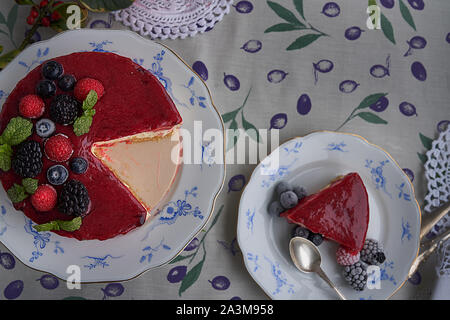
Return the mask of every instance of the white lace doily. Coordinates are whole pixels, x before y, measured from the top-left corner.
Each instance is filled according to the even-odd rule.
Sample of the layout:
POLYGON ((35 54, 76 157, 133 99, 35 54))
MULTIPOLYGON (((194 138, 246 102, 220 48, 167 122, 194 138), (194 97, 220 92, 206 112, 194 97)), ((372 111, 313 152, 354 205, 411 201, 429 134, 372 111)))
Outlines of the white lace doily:
MULTIPOLYGON (((425 173, 428 183, 428 192, 425 198, 426 202, 425 211, 429 212, 450 200, 450 126, 448 126, 446 130, 442 132, 437 140, 433 141, 431 150, 427 151, 427 156, 428 160, 425 164, 425 173)), ((438 248, 438 257, 439 263, 437 269, 439 275, 450 275, 450 239, 438 248)), ((450 227, 450 217, 448 214, 438 222, 434 228, 433 232, 439 234, 450 227)))
POLYGON ((183 39, 209 30, 228 13, 234 0, 136 0, 130 7, 125 9, 114 12, 114 16, 117 21, 121 21, 125 26, 129 26, 133 31, 138 32, 144 36, 148 36, 153 39, 175 39, 179 37, 183 39))

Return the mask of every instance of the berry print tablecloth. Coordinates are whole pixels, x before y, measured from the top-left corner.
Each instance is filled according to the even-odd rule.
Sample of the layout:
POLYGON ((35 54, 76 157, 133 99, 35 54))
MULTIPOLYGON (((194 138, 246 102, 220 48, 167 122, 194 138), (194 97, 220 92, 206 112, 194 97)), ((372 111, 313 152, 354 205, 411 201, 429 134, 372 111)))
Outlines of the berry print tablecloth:
MULTIPOLYGON (((234 1, 227 15, 213 27, 191 37, 158 40, 178 53, 204 80, 211 92, 214 103, 223 117, 225 127, 280 129, 280 142, 320 130, 337 130, 360 135, 389 152, 409 176, 414 185, 418 202, 422 207, 427 190, 424 167, 431 144, 446 128, 450 120, 450 63, 450 0, 376 0, 381 9, 379 30, 368 28, 367 0, 337 0, 333 2, 322 0, 260 0, 234 1), (364 110, 356 110, 363 99, 374 93, 383 93, 379 100, 364 110)), ((226 299, 269 299, 247 272, 236 238, 239 198, 256 164, 229 164, 223 190, 217 200, 214 213, 208 224, 181 254, 193 259, 181 259, 124 282, 83 284, 80 289, 69 290, 64 282, 51 275, 30 269, 9 253, 7 248, 0 243, 0 299, 226 299)), ((0 3, 0 44, 6 52, 18 46, 24 37, 29 10, 15 5, 13 0, 0 3)), ((431 299, 438 279, 436 269, 437 258, 433 255, 391 299, 431 299)), ((129 29, 111 13, 89 14, 87 28, 129 29)), ((45 40, 55 35, 54 31, 40 28, 35 40, 45 40)), ((0 103, 4 103, 7 96, 0 90, 0 103)))

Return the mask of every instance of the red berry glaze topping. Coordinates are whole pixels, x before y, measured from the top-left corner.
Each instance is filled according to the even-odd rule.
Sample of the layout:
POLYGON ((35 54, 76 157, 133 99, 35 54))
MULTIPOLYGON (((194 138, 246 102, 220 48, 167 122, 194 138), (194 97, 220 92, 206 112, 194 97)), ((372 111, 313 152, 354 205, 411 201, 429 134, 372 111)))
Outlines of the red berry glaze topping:
POLYGON ((101 82, 95 79, 89 78, 83 78, 78 81, 74 89, 74 94, 75 98, 81 102, 85 100, 87 95, 91 90, 95 90, 99 99, 103 96, 104 92, 104 88, 101 82))
POLYGON ((45 109, 45 104, 43 100, 38 95, 32 94, 30 94, 25 96, 20 100, 19 105, 19 112, 23 117, 28 118, 39 118, 44 113, 45 109))
POLYGON ((44 146, 44 150, 47 157, 51 160, 57 162, 64 162, 70 159, 70 158, 73 153, 73 146, 71 142, 67 136, 61 134, 57 134, 47 139, 44 146))
POLYGON ((55 206, 57 202, 57 192, 51 185, 45 184, 38 186, 36 191, 31 197, 31 202, 33 206, 37 211, 44 212, 52 210, 55 206))

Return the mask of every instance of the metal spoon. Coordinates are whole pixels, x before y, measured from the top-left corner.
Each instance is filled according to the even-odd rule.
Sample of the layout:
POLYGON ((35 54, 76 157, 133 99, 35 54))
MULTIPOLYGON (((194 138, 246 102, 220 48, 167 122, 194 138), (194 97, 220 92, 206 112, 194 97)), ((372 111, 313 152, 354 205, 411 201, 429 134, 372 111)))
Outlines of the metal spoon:
POLYGON ((333 283, 326 275, 321 266, 321 256, 319 251, 317 247, 310 241, 304 238, 300 237, 294 237, 290 240, 289 247, 290 255, 293 262, 297 268, 301 271, 306 273, 315 272, 326 282, 334 289, 341 299, 346 300, 346 299, 333 283))

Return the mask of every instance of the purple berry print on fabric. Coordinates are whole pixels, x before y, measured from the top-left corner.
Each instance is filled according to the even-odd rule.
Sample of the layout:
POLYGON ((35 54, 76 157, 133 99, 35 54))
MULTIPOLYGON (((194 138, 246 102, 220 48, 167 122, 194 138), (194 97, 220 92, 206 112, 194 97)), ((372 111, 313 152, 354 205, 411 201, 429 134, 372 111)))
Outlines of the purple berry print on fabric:
POLYGON ((22 280, 15 280, 8 284, 4 290, 4 297, 9 300, 15 299, 19 297, 22 293, 24 288, 24 284, 22 280))
POLYGON ((315 80, 315 84, 317 84, 318 80, 318 73, 328 73, 333 70, 334 66, 333 62, 324 58, 316 63, 313 63, 313 72, 315 80))
POLYGON ((208 70, 205 64, 201 61, 195 61, 192 67, 195 72, 205 81, 209 80, 208 79, 208 70))
POLYGON ((14 268, 16 263, 14 258, 10 253, 4 252, 2 253, 0 253, 0 266, 1 264, 4 268, 9 270, 14 268))
POLYGON ((39 281, 42 287, 46 289, 51 290, 56 289, 59 285, 59 280, 54 276, 49 274, 45 274, 47 275, 44 275, 40 278, 35 281, 39 281))
POLYGON ((349 27, 345 32, 345 37, 346 39, 351 41, 359 39, 361 35, 364 30, 357 26, 352 26, 354 27, 349 27))
POLYGON ((109 297, 117 297, 122 295, 124 291, 124 288, 122 284, 118 283, 109 283, 111 284, 106 285, 106 287, 101 289, 104 295, 103 298, 103 300, 105 300, 109 297))
POLYGON ((446 36, 446 42, 449 43, 450 43, 450 31, 446 36))
POLYGON ((390 9, 394 7, 395 3, 395 1, 393 0, 380 0, 380 2, 385 8, 390 9))
POLYGON ((440 121, 437 125, 437 131, 440 132, 444 132, 450 124, 450 120, 444 120, 440 121))
POLYGON ((385 65, 381 65, 379 64, 375 65, 370 68, 370 73, 373 77, 378 78, 383 78, 386 76, 390 76, 390 55, 388 55, 386 59, 386 61, 385 65))
POLYGON ((345 80, 341 82, 339 86, 339 90, 343 93, 351 93, 355 91, 360 84, 353 80, 345 80))
POLYGON ((240 86, 240 82, 238 78, 236 76, 229 74, 228 75, 224 73, 224 80, 223 80, 226 87, 232 91, 236 91, 239 90, 240 86))
POLYGON ((177 283, 182 281, 186 275, 187 271, 187 266, 183 265, 181 265, 175 267, 170 270, 167 276, 167 280, 171 283, 177 283))
POLYGON ((213 280, 208 280, 211 284, 214 289, 223 291, 224 290, 228 289, 230 285, 230 281, 227 277, 223 276, 217 276, 212 279, 213 280))
POLYGON ((250 40, 246 42, 240 49, 244 50, 246 52, 251 53, 255 53, 259 52, 262 48, 262 42, 258 40, 250 40))
POLYGON ((185 248, 184 251, 188 252, 193 250, 197 248, 198 247, 200 242, 199 243, 199 239, 195 237, 185 248))
POLYGON ((284 78, 289 74, 282 70, 271 70, 267 75, 267 80, 271 83, 279 83, 284 80, 284 78))
POLYGON ((235 6, 236 11, 242 14, 247 14, 253 11, 253 4, 249 1, 240 1, 233 5, 234 8, 235 6))
POLYGON ((235 296, 230 299, 231 300, 242 300, 239 296, 235 296))
POLYGON ((425 4, 423 0, 408 0, 408 2, 413 9, 419 10, 423 10, 425 6, 425 4))
POLYGON ((414 115, 418 116, 417 112, 416 111, 416 107, 412 104, 408 102, 405 101, 405 102, 400 103, 399 108, 400 112, 404 115, 409 117, 414 115))
POLYGON ((414 37, 410 39, 407 43, 409 47, 407 52, 404 55, 405 57, 411 55, 414 49, 422 49, 426 47, 427 43, 427 42, 424 37, 418 36, 414 36, 414 37))
POLYGON ((310 112, 312 105, 310 97, 306 94, 302 94, 299 98, 297 102, 297 112, 302 115, 306 115, 310 112))
POLYGON ((382 112, 388 108, 389 102, 388 98, 385 96, 381 96, 376 102, 369 106, 370 109, 376 112, 382 112))
POLYGON ((321 13, 328 17, 332 18, 335 17, 339 16, 340 12, 340 8, 338 4, 334 2, 328 2, 323 6, 322 11, 321 13))
POLYGON ((245 176, 241 174, 237 174, 239 175, 236 175, 231 178, 230 179, 228 183, 228 193, 231 191, 241 191, 245 185, 246 181, 245 176))
POLYGON ((427 78, 427 74, 426 70, 424 66, 421 62, 417 61, 411 65, 411 71, 413 75, 417 80, 421 81, 425 81, 427 78))
POLYGON ((268 129, 280 129, 284 128, 287 124, 288 118, 287 119, 287 114, 283 113, 278 113, 273 116, 270 121, 270 128, 268 129))
POLYGON ((414 174, 412 170, 408 168, 404 168, 401 170, 403 170, 406 175, 407 175, 411 182, 415 181, 414 180, 414 174))

